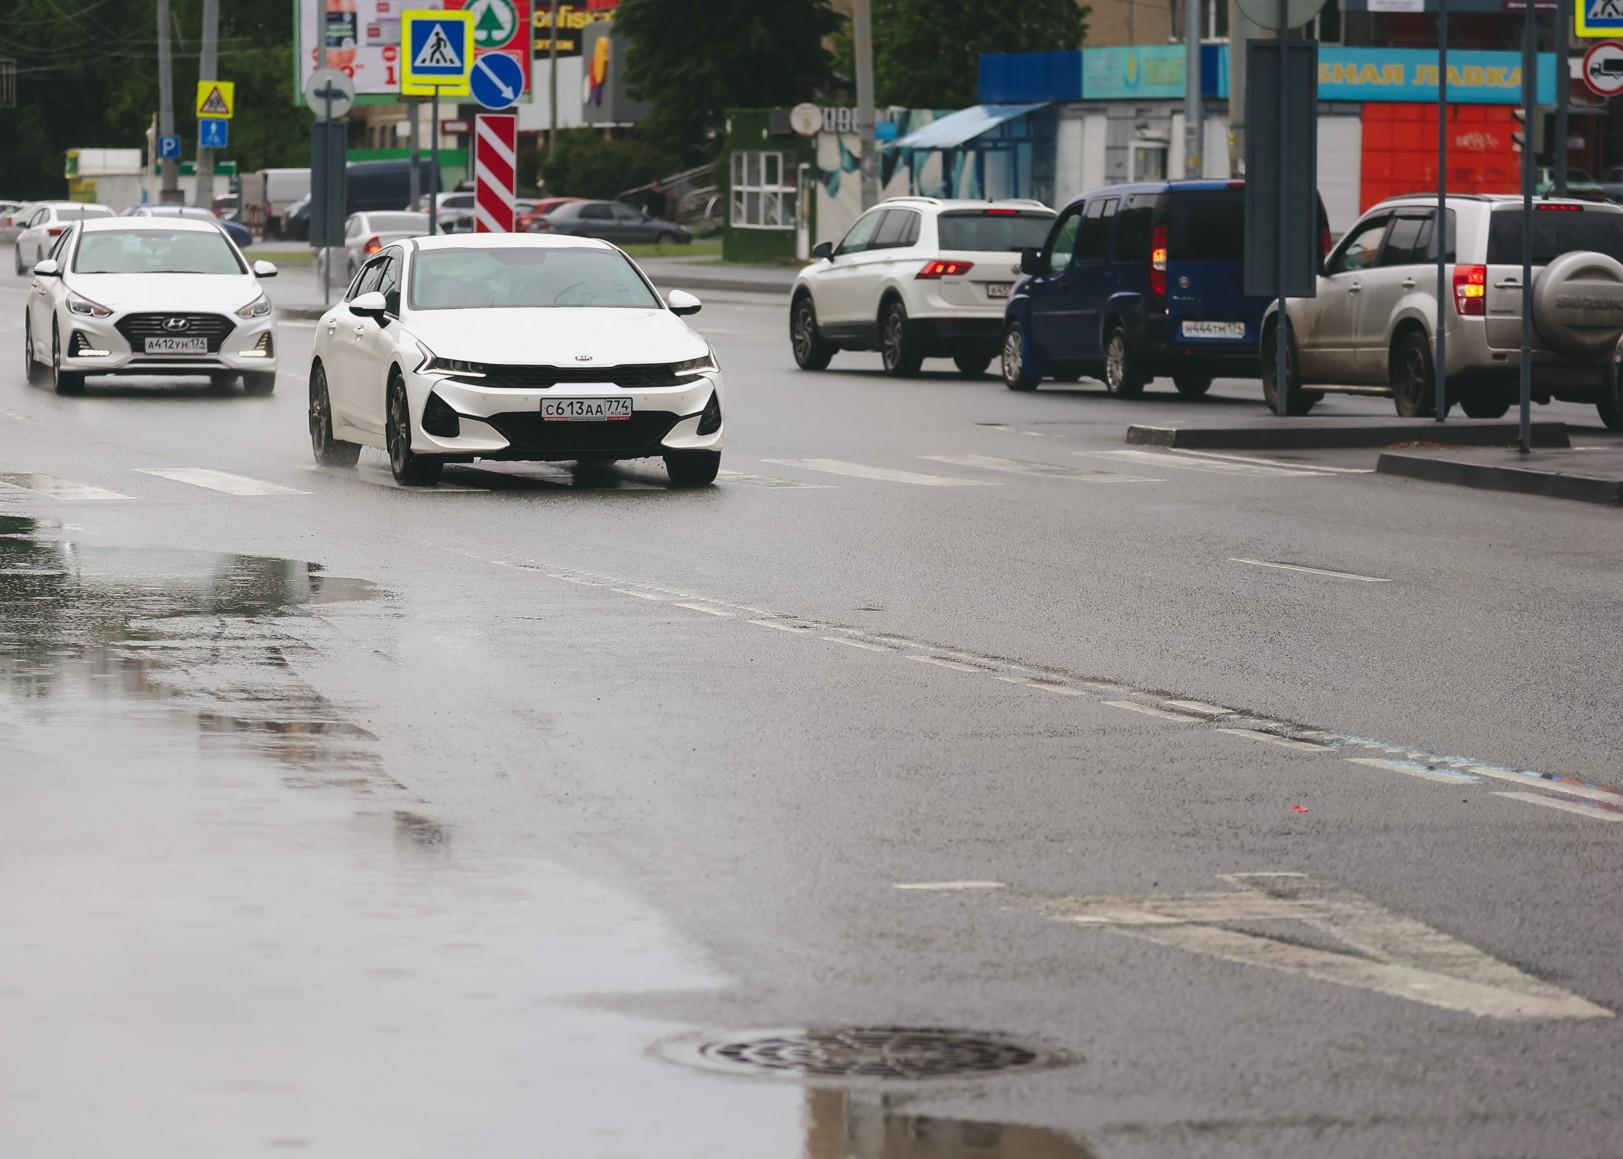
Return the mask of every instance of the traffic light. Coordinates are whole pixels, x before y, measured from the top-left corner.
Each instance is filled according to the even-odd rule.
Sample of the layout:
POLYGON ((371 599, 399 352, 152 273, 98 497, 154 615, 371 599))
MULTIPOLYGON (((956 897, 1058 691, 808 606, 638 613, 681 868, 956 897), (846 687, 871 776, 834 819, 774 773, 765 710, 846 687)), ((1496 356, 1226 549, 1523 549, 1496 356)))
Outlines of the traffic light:
MULTIPOLYGON (((1546 147, 1545 110, 1542 106, 1535 110, 1532 131, 1532 147, 1535 157, 1543 155, 1546 147)), ((1512 131, 1512 148, 1514 153, 1521 154, 1526 136, 1525 111, 1519 107, 1511 110, 1518 127, 1512 131)))

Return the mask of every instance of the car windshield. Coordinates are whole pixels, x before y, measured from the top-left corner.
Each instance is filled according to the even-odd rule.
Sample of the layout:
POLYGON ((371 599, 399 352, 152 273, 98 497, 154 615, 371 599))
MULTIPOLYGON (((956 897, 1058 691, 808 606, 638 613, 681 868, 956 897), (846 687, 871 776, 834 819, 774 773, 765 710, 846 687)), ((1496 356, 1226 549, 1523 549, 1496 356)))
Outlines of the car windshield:
POLYGON ((367 216, 367 223, 374 232, 418 232, 426 234, 428 230, 428 216, 424 213, 416 213, 399 212, 395 213, 374 213, 367 216))
POLYGON ((968 213, 946 213, 938 218, 940 248, 948 250, 993 252, 1017 252, 1023 249, 1042 247, 1054 219, 1051 214, 976 211, 968 213))
POLYGON ((480 308, 654 308, 660 303, 627 259, 613 250, 579 247, 483 247, 422 250, 413 263, 409 305, 418 310, 480 308))
MULTIPOLYGON (((1532 265, 1546 265, 1562 254, 1573 251, 1596 251, 1623 261, 1623 214, 1601 210, 1535 210, 1533 216, 1532 243, 1532 265)), ((1519 208, 1494 211, 1490 220, 1487 263, 1491 265, 1519 265, 1522 260, 1523 211, 1519 208)))
POLYGON ((98 206, 61 205, 57 207, 56 211, 58 218, 67 221, 87 220, 101 218, 109 218, 115 216, 112 210, 98 206))
POLYGON ((236 275, 246 272, 232 246, 222 234, 213 230, 130 229, 89 232, 80 241, 73 265, 74 272, 82 274, 175 273, 218 275, 236 275))

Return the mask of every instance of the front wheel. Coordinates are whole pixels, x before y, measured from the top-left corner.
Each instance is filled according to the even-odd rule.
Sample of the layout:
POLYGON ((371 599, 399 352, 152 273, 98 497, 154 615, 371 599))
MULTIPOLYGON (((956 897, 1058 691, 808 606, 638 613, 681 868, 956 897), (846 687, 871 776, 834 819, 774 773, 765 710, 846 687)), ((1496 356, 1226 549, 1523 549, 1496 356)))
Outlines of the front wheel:
POLYGON ((674 488, 695 488, 712 484, 718 475, 721 458, 720 452, 703 451, 667 452, 664 459, 670 485, 674 488))
POLYGON ((792 304, 790 316, 790 332, 792 349, 797 365, 804 370, 824 370, 829 365, 836 348, 823 338, 817 324, 815 308, 809 293, 802 293, 792 304))
POLYGON ((246 393, 251 396, 262 397, 269 396, 274 392, 276 381, 275 372, 245 373, 243 379, 246 393))
POLYGON ((1467 417, 1482 419, 1501 419, 1511 407, 1512 399, 1509 392, 1500 390, 1484 393, 1464 392, 1459 399, 1460 406, 1467 417))
POLYGON ((1623 431, 1623 387, 1618 380, 1613 380, 1604 389, 1596 404, 1598 414, 1605 426, 1612 431, 1623 431))
POLYGON ((885 310, 881 326, 881 343, 883 364, 886 373, 898 377, 910 377, 918 373, 923 359, 917 348, 917 343, 908 335, 908 322, 905 308, 900 301, 892 301, 885 310))
POLYGON ((346 468, 353 468, 357 463, 361 448, 356 444, 337 440, 333 437, 331 402, 324 367, 318 363, 312 367, 309 385, 308 422, 314 459, 319 465, 346 468))
POLYGON ((1285 351, 1283 379, 1286 385, 1286 410, 1280 409, 1280 373, 1275 326, 1270 325, 1264 333, 1262 341, 1262 383, 1265 402, 1274 414, 1305 415, 1323 398, 1323 393, 1306 391, 1302 388, 1295 343, 1287 337, 1285 351))
POLYGON ((1192 398, 1197 398, 1205 396, 1211 387, 1213 380, 1210 376, 1184 373, 1174 375, 1174 385, 1181 396, 1192 398))
POLYGON ((990 355, 956 355, 953 360, 956 367, 960 373, 968 377, 978 377, 985 374, 992 360, 990 355))
POLYGON ((25 320, 23 349, 24 371, 24 382, 31 385, 38 379, 39 364, 36 362, 31 327, 31 312, 25 308, 25 320))
POLYGON ((1404 418, 1427 417, 1434 413, 1436 396, 1433 365, 1428 341, 1418 331, 1409 331, 1398 343, 1390 362, 1389 377, 1396 414, 1404 418))
POLYGON ((411 447, 412 434, 406 395, 403 385, 397 381, 392 383, 389 391, 386 430, 386 441, 392 475, 399 485, 412 487, 429 486, 439 482, 443 464, 439 459, 417 454, 411 447))
POLYGON ((60 395, 76 395, 83 392, 85 383, 85 374, 64 371, 61 366, 61 351, 59 330, 53 321, 52 334, 52 381, 55 392, 60 395))
POLYGON ((1141 367, 1139 358, 1132 349, 1123 327, 1118 324, 1111 327, 1105 342, 1105 384, 1109 392, 1124 397, 1135 397, 1141 394, 1148 380, 1141 367))
POLYGON ((1018 322, 1011 322, 1006 326, 1001 350, 1000 365, 1002 380, 1010 391, 1024 392, 1036 390, 1040 382, 1040 377, 1034 373, 1026 357, 1026 343, 1022 325, 1018 322))

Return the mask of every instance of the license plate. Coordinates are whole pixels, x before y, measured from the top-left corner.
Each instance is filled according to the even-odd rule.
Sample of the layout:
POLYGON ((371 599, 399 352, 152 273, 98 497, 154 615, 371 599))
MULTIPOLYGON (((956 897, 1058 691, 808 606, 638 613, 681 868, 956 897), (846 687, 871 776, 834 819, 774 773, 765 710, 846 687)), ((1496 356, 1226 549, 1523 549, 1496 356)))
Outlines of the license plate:
POLYGON ((579 422, 610 421, 625 421, 632 417, 632 399, 628 397, 612 398, 572 398, 542 399, 541 412, 544 421, 579 422))
POLYGON ((1242 340, 1245 336, 1246 328, 1244 322, 1200 321, 1185 321, 1180 324, 1183 338, 1198 339, 1215 339, 1242 340))
POLYGON ((203 337, 147 337, 144 343, 144 353, 149 354, 205 354, 209 351, 207 339, 203 337))
POLYGON ((985 289, 986 293, 989 298, 1008 298, 1012 289, 1012 283, 985 283, 985 289))

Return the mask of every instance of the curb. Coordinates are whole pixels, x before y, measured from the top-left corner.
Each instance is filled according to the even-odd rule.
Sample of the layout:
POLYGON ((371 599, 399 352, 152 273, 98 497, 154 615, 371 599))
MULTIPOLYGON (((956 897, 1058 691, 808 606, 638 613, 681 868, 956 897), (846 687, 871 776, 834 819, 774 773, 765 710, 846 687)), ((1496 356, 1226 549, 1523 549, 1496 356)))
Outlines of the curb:
POLYGON ((1555 470, 1473 463, 1428 456, 1387 452, 1378 456, 1377 473, 1491 491, 1512 492, 1611 506, 1623 506, 1623 480, 1573 474, 1555 470))
MULTIPOLYGON (((1128 444, 1199 449, 1263 450, 1361 448, 1417 444, 1457 446, 1502 446, 1517 442, 1519 424, 1490 420, 1457 420, 1439 424, 1431 420, 1406 420, 1386 421, 1352 420, 1293 421, 1287 419, 1240 427, 1179 427, 1130 425, 1125 436, 1128 444)), ((1559 422, 1531 423, 1532 444, 1541 447, 1566 447, 1571 445, 1565 425, 1559 422)))

